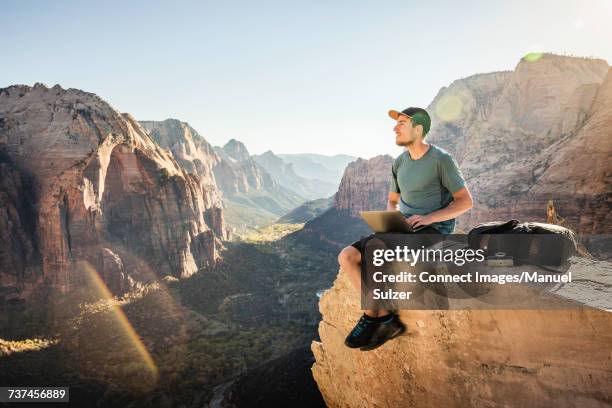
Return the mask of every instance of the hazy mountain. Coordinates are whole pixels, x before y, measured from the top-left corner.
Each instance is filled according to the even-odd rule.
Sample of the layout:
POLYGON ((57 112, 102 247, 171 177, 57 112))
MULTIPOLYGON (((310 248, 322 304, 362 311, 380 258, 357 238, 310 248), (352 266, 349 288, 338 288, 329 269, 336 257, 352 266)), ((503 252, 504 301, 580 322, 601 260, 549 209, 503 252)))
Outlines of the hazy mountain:
POLYGON ((300 176, 295 172, 291 163, 287 163, 271 151, 268 151, 260 155, 252 155, 254 160, 268 171, 276 181, 284 187, 295 192, 304 197, 311 199, 316 199, 332 195, 337 190, 337 184, 318 180, 313 180, 300 176))
POLYGON ((274 179, 266 169, 255 161, 250 155, 244 144, 232 138, 224 147, 215 147, 215 151, 221 160, 213 169, 217 183, 223 192, 227 210, 226 215, 229 224, 241 230, 266 224, 287 213, 306 201, 304 197, 284 187, 274 179))
POLYGON ((328 156, 317 154, 306 153, 304 154, 278 154, 278 156, 286 162, 292 164, 295 172, 301 176, 309 179, 324 180, 328 182, 339 183, 345 168, 348 163, 357 158, 351 156, 340 154, 332 156, 328 156))
POLYGON ((141 121, 142 125, 161 146, 169 150, 178 163, 188 172, 199 175, 200 178, 221 191, 225 210, 225 216, 228 226, 238 230, 242 230, 269 223, 303 203, 306 199, 279 183, 261 166, 252 158, 242 142, 232 139, 224 147, 213 147, 187 123, 172 119, 161 121, 141 121))
POLYGON ((250 155, 245 145, 241 142, 235 139, 231 139, 222 147, 215 146, 215 151, 221 156, 227 160, 231 162, 236 163, 249 160, 250 155))

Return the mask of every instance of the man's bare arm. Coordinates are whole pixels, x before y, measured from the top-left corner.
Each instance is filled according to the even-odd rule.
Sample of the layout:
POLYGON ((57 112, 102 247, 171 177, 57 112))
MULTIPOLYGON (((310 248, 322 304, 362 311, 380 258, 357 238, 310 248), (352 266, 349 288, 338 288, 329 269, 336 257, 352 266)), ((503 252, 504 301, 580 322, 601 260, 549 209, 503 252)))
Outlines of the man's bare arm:
POLYGON ((397 206, 399 202, 400 198, 400 193, 390 192, 389 191, 387 206, 387 210, 390 211, 397 211, 397 206))
POLYGON ((473 199, 467 187, 463 187, 453 194, 453 201, 446 207, 426 215, 413 215, 407 219, 408 223, 413 227, 417 227, 447 220, 455 218, 472 208, 473 204, 473 199))

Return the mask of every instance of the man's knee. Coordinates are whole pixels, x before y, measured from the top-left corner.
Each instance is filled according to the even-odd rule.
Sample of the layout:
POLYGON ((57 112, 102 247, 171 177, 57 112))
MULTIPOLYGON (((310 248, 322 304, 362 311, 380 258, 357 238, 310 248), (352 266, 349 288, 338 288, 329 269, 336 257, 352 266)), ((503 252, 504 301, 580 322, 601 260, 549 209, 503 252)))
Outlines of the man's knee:
POLYGON ((351 246, 347 246, 339 253, 338 258, 338 262, 340 266, 350 264, 359 264, 361 260, 361 255, 359 251, 355 247, 351 246))

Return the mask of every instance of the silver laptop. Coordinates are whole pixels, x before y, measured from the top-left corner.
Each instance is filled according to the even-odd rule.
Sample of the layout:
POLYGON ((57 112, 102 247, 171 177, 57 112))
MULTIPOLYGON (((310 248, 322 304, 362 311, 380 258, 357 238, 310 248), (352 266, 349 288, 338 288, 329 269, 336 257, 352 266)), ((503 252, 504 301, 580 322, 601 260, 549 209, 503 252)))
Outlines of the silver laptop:
POLYGON ((420 226, 414 229, 405 221, 406 217, 399 211, 360 211, 360 215, 375 233, 398 232, 404 232, 409 233, 419 231, 427 226, 420 226))

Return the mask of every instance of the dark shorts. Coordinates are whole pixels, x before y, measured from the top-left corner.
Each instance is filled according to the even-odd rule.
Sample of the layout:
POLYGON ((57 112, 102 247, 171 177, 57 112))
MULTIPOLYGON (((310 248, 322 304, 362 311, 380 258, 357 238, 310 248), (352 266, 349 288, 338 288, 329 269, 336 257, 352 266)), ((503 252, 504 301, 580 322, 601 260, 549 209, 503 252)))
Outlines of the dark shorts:
MULTIPOLYGON (((363 254, 363 251, 364 245, 367 241, 369 239, 377 235, 375 234, 377 233, 370 234, 372 235, 362 237, 361 239, 351 244, 352 247, 356 248, 359 252, 363 254)), ((415 232, 411 233, 413 234, 441 234, 438 230, 432 227, 427 227, 415 232)), ((405 234, 407 233, 402 233, 405 234)))

